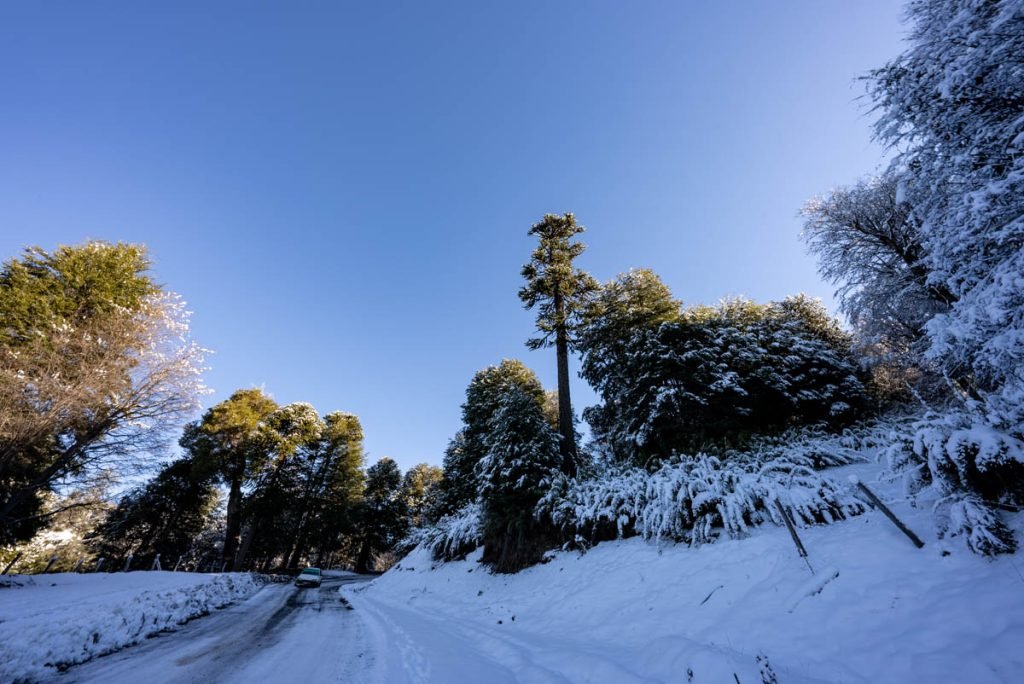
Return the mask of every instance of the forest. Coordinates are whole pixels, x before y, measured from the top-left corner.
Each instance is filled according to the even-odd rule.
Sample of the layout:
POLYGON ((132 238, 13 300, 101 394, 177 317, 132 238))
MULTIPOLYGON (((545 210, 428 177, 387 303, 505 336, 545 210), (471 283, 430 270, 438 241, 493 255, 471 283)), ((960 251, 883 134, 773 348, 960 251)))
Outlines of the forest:
POLYGON ((545 214, 527 230, 537 247, 525 257, 519 300, 536 315, 534 331, 522 331, 527 350, 556 354, 557 386, 548 389, 521 359, 498 359, 468 380, 459 426, 437 466, 423 463, 402 473, 391 458, 367 465, 359 416, 342 412, 320 413, 310 403, 277 404, 270 390, 245 386, 201 413, 207 351, 190 338, 189 313, 179 296, 155 280, 145 245, 94 241, 49 250, 33 246, 5 261, 0 272, 0 564, 20 571, 163 569, 280 572, 308 565, 382 571, 422 544, 441 562, 483 547, 483 562, 497 573, 512 573, 544 561, 546 552, 634 536, 697 545, 746 535, 759 524, 781 524, 783 506, 800 525, 825 524, 863 513, 869 504, 827 474, 870 445, 916 503, 933 510, 941 535, 983 555, 1013 553, 1019 544, 1002 517, 1024 505, 1024 76, 1024 16, 1013 3, 913 2, 908 5, 911 32, 905 52, 862 78, 874 117, 873 134, 893 152, 885 171, 809 199, 801 211, 804 242, 836 294, 841 319, 804 293, 765 303, 735 297, 710 304, 683 304, 651 269, 634 268, 602 283, 586 272, 582 222, 572 213, 545 214), (580 411, 570 397, 570 358, 601 401, 580 411))

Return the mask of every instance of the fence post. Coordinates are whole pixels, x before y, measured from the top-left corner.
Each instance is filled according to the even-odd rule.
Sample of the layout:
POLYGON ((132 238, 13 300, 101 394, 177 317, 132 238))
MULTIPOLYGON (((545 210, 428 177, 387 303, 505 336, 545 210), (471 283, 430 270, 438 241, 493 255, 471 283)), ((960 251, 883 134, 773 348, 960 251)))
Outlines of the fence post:
POLYGON ((126 560, 124 565, 123 572, 127 572, 133 559, 133 554, 129 554, 126 560))
POLYGON ((19 552, 12 561, 11 560, 0 575, 7 575, 14 565, 20 560, 23 555, 23 552, 19 552))
POLYGON ((105 559, 104 557, 99 557, 93 570, 94 574, 95 573, 99 572, 102 567, 104 563, 105 559))
POLYGON ((923 548, 924 542, 917 535, 904 525, 886 505, 855 475, 851 475, 848 479, 854 484, 865 494, 873 505, 881 510, 897 528, 901 531, 914 543, 917 548, 923 548))
POLYGON ((49 560, 47 564, 41 574, 45 574, 49 573, 52 567, 58 559, 58 555, 54 554, 49 560))
POLYGON ((74 565, 71 571, 73 573, 78 573, 81 567, 84 562, 84 557, 80 557, 74 565))
POLYGON ((796 531, 793 523, 788 513, 777 498, 775 504, 784 521, 787 528, 798 551, 798 554, 804 559, 813 576, 814 572, 813 568, 809 562, 808 555, 796 531))
POLYGON ((151 570, 156 571, 161 571, 162 569, 160 561, 161 554, 157 554, 154 560, 151 570))

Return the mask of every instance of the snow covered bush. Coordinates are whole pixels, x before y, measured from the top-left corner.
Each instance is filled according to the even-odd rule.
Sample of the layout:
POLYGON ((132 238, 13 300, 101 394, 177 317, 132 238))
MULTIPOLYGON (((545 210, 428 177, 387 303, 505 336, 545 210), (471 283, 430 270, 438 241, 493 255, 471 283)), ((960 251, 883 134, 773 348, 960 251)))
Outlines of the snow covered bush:
POLYGON ((784 524, 773 502, 779 500, 799 524, 827 523, 864 512, 866 506, 846 487, 817 472, 819 468, 863 460, 857 453, 859 436, 852 433, 832 436, 809 433, 790 433, 787 439, 761 440, 749 450, 728 452, 721 457, 702 454, 668 460, 653 472, 637 467, 620 468, 590 479, 573 481, 563 479, 541 501, 537 510, 563 529, 596 539, 617 536, 640 535, 647 539, 677 541, 697 545, 714 541, 722 533, 734 538, 743 537, 751 527, 767 522, 784 524))
POLYGON ((930 502, 937 516, 940 535, 950 537, 963 536, 970 550, 987 555, 1014 552, 1016 544, 1011 532, 1002 522, 997 509, 1001 507, 1019 508, 1024 502, 1024 443, 1019 436, 995 428, 967 412, 929 413, 892 434, 891 445, 882 452, 892 470, 903 475, 906 493, 924 502, 930 502))
POLYGON ((410 549, 418 545, 429 548, 435 560, 450 560, 463 558, 482 544, 481 512, 479 503, 473 503, 464 507, 454 514, 443 517, 432 526, 415 530, 408 538, 405 546, 410 549))

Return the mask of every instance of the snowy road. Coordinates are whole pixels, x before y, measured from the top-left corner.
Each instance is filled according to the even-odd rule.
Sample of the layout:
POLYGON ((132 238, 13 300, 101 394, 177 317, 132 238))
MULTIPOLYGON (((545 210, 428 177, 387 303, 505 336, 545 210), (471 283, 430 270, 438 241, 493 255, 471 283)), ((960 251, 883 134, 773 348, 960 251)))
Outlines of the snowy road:
POLYGON ((72 668, 50 681, 66 684, 81 682, 136 682, 147 684, 206 682, 321 682, 362 680, 370 662, 364 662, 362 625, 340 600, 338 589, 341 584, 367 581, 368 577, 326 573, 321 589, 299 589, 291 585, 270 585, 249 599, 191 623, 174 632, 162 634, 141 644, 72 668))

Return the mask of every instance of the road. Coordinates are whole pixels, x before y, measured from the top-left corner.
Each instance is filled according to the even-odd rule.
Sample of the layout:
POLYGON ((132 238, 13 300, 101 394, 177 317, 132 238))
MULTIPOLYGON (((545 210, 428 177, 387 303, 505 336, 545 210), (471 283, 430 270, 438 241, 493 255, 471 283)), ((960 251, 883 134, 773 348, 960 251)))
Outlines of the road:
POLYGON ((185 625, 180 630, 159 635, 140 644, 72 668, 51 680, 63 684, 82 682, 161 684, 255 682, 340 682, 366 681, 368 672, 373 668, 372 657, 365 646, 364 626, 339 598, 338 589, 341 584, 368 581, 369 577, 340 573, 326 573, 320 589, 300 589, 290 585, 269 585, 247 600, 185 625))

